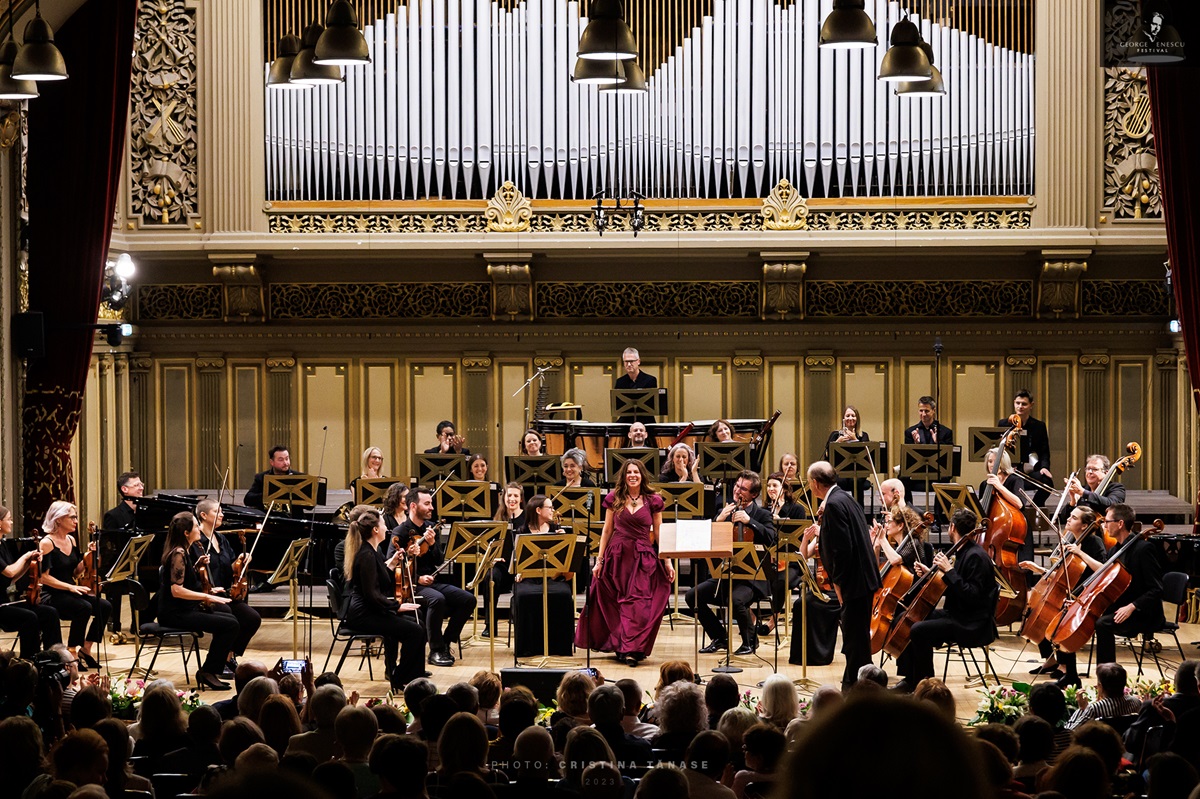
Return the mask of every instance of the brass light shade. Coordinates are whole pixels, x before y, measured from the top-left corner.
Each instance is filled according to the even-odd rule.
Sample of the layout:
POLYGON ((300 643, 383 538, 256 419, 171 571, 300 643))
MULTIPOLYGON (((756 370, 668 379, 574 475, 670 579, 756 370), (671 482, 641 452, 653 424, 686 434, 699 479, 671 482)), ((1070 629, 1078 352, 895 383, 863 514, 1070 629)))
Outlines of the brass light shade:
POLYGON ((624 83, 626 79, 620 62, 615 60, 605 61, 590 60, 578 58, 572 76, 572 80, 577 83, 601 86, 612 86, 624 83))
POLYGON ((327 66, 315 64, 315 47, 323 31, 322 26, 315 23, 305 28, 301 49, 295 57, 290 73, 290 83, 313 84, 313 85, 338 83, 342 81, 341 70, 336 66, 327 66))
POLYGON ((326 18, 325 29, 316 44, 314 61, 318 65, 329 66, 368 64, 371 60, 366 39, 359 27, 356 12, 348 0, 335 0, 330 5, 326 18))
POLYGON ((636 58, 638 50, 636 40, 623 18, 622 6, 620 0, 594 0, 589 9, 589 22, 580 38, 578 50, 578 55, 580 59, 610 61, 615 59, 626 60, 636 58))
POLYGON ((834 0, 833 9, 824 21, 819 34, 819 47, 838 50, 845 49, 863 49, 877 46, 877 38, 875 26, 865 11, 865 0, 834 0))
POLYGON ((275 89, 301 90, 311 88, 313 84, 309 83, 291 83, 291 72, 296 57, 301 47, 301 43, 298 37, 290 34, 281 38, 278 46, 276 59, 272 62, 269 73, 267 83, 268 88, 275 89))
POLYGON ((42 18, 39 7, 35 16, 27 25, 24 34, 24 41, 13 62, 12 76, 19 80, 46 81, 63 80, 68 77, 65 62, 61 53, 55 45, 51 26, 42 18))
POLYGON ((628 61, 618 61, 614 62, 618 70, 617 74, 621 77, 623 82, 614 84, 602 85, 600 91, 604 93, 641 94, 648 91, 643 70, 633 59, 628 61))
POLYGON ((932 67, 926 54, 921 47, 922 40, 918 28, 906 17, 894 26, 891 35, 889 48, 882 61, 878 78, 885 81, 921 81, 931 78, 932 67))
POLYGON ((904 81, 896 83, 895 94, 909 97, 940 97, 946 94, 943 80, 939 70, 933 65, 934 57, 932 46, 926 42, 922 41, 921 46, 926 55, 931 66, 931 77, 922 81, 904 81))
POLYGON ((0 48, 0 99, 17 100, 33 99, 39 96, 37 84, 30 80, 15 80, 11 75, 13 62, 18 51, 18 47, 13 40, 9 39, 0 48))

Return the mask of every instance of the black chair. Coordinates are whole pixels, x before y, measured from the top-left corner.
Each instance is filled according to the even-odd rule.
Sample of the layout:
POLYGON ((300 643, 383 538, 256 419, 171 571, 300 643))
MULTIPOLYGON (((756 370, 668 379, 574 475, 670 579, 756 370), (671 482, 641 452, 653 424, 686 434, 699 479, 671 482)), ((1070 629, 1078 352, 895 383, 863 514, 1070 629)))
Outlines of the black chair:
MULTIPOLYGON (((144 668, 147 678, 153 671, 154 665, 164 644, 168 641, 177 642, 181 653, 185 678, 185 685, 190 685, 188 666, 191 655, 195 655, 198 665, 200 660, 199 640, 204 633, 165 626, 156 622, 156 605, 152 601, 143 608, 134 608, 139 611, 145 610, 145 618, 150 620, 139 623, 137 646, 134 659, 129 674, 130 679, 138 666, 141 655, 148 639, 152 639, 157 642, 149 665, 144 668)), ((201 690, 205 690, 206 686, 200 685, 201 690)))
POLYGON ((360 671, 364 660, 368 664, 369 679, 374 680, 370 648, 373 643, 381 640, 381 635, 359 632, 354 630, 346 625, 342 618, 343 614, 342 584, 331 575, 326 581, 328 606, 331 614, 331 628, 333 632, 331 643, 322 672, 327 671, 335 645, 340 642, 345 642, 345 646, 335 670, 335 674, 339 674, 352 646, 356 643, 364 645, 359 667, 360 671), (336 627, 333 627, 333 619, 337 620, 336 627))
POLYGON ((121 799, 155 799, 153 794, 149 791, 126 789, 121 792, 121 799))
POLYGON ((971 646, 951 642, 937 649, 944 649, 946 655, 944 665, 942 681, 946 682, 948 671, 949 662, 952 656, 957 656, 963 664, 967 677, 968 684, 975 680, 979 680, 985 689, 988 684, 988 673, 995 681, 998 688, 1002 684, 990 659, 990 644, 971 646), (982 651, 986 667, 986 672, 977 659, 976 651, 982 651))
POLYGON ((152 775, 150 779, 153 786, 155 796, 159 799, 170 799, 189 792, 196 788, 198 780, 193 776, 185 774, 162 773, 152 775))
POLYGON ((1138 713, 1099 719, 1101 721, 1114 729, 1123 736, 1124 734, 1138 717, 1138 713))
MULTIPOLYGON (((1178 617, 1179 608, 1187 603, 1188 599, 1189 575, 1184 572, 1167 572, 1163 578, 1163 602, 1174 606, 1174 612, 1166 618, 1163 625, 1156 630, 1143 637, 1141 652, 1143 658, 1147 648, 1158 661, 1154 637, 1158 634, 1170 634, 1173 638, 1180 655, 1181 661, 1187 659, 1177 634, 1179 630, 1179 624, 1172 619, 1178 617)), ((1159 669, 1161 674, 1162 670, 1160 664, 1159 669)))
POLYGON ((745 786, 744 795, 745 799, 766 799, 771 793, 775 787, 774 782, 768 781, 763 782, 750 782, 745 786))

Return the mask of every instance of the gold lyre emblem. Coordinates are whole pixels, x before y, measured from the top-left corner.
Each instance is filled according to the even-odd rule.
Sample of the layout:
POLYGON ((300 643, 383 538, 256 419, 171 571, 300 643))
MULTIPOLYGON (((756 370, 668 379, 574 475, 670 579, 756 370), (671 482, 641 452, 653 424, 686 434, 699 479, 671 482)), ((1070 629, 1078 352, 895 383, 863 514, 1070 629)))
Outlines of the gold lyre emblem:
POLYGON ((1134 139, 1141 139, 1149 133, 1151 125, 1151 104, 1147 93, 1142 93, 1137 95, 1132 104, 1131 110, 1122 117, 1122 125, 1127 136, 1134 139))

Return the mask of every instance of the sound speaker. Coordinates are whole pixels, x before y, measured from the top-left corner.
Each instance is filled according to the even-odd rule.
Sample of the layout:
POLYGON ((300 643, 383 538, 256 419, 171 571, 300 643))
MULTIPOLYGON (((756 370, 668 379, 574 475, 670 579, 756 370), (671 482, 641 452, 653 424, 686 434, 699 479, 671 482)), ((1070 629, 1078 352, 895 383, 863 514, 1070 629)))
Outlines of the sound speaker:
POLYGON ((39 358, 45 356, 45 335, 43 313, 34 311, 14 315, 12 319, 12 329, 15 354, 22 358, 39 358))
POLYGON ((540 703, 548 706, 556 697, 557 689, 564 675, 571 670, 559 668, 503 668, 500 674, 503 688, 508 688, 519 685, 524 686, 531 690, 540 703))

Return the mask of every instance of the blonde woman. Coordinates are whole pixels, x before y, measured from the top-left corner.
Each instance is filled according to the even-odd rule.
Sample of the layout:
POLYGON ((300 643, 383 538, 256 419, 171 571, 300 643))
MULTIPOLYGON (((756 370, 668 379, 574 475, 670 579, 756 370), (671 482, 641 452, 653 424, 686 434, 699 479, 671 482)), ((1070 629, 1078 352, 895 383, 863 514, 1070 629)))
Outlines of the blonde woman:
MULTIPOLYGON (((93 655, 94 644, 102 639, 105 624, 112 611, 112 606, 106 599, 93 596, 93 587, 75 584, 76 576, 82 571, 84 554, 78 545, 75 536, 80 521, 76 505, 63 501, 56 501, 51 504, 42 525, 44 536, 38 544, 43 556, 40 580, 43 586, 42 602, 54 608, 61 618, 70 620, 71 624, 68 636, 68 646, 75 651, 80 671, 99 668, 99 664, 93 655)), ((96 545, 94 541, 89 545, 89 551, 94 553, 96 545)))

